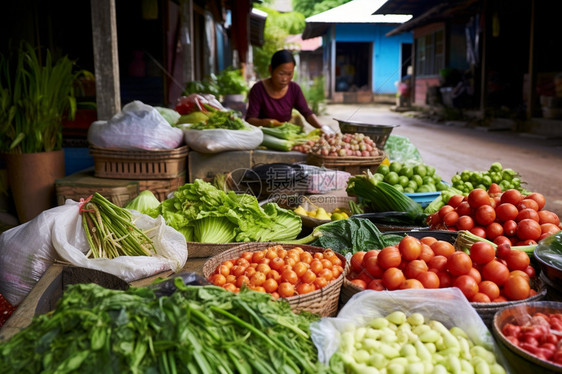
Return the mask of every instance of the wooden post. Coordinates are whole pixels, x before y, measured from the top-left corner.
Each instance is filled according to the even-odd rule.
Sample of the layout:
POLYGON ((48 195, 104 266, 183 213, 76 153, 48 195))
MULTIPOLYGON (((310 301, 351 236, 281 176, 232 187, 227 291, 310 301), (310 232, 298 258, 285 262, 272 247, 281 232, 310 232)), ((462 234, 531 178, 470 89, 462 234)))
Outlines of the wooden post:
POLYGON ((121 110, 121 104, 119 78, 119 70, 117 36, 116 17, 115 0, 97 0, 91 2, 91 10, 94 57, 94 64, 96 83, 96 92, 97 116, 99 120, 108 120, 121 110))
POLYGON ((530 34, 529 54, 529 58, 528 81, 528 91, 525 93, 527 98, 527 111, 526 116, 528 120, 532 118, 534 114, 535 110, 535 102, 537 95, 535 88, 536 83, 535 60, 535 53, 534 49, 535 43, 535 17, 536 13, 535 9, 536 5, 534 0, 531 1, 530 27, 529 36, 530 34))
POLYGON ((185 0, 180 2, 181 4, 182 20, 181 18, 182 26, 182 32, 187 32, 187 35, 183 35, 182 41, 183 67, 182 69, 183 73, 182 80, 183 78, 183 83, 193 81, 195 78, 194 48, 193 33, 193 0, 185 0))

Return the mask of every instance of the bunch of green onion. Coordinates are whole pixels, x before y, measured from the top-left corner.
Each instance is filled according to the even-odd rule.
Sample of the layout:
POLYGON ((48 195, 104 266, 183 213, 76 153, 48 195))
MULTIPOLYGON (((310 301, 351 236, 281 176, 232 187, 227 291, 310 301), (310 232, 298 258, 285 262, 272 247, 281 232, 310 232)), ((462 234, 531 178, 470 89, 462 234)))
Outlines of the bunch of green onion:
POLYGON ((82 216, 82 223, 90 249, 86 255, 88 258, 107 258, 111 259, 120 256, 152 256, 156 251, 153 242, 147 235, 147 231, 143 231, 135 225, 131 212, 114 204, 96 192, 82 203, 80 207, 80 213, 82 216))

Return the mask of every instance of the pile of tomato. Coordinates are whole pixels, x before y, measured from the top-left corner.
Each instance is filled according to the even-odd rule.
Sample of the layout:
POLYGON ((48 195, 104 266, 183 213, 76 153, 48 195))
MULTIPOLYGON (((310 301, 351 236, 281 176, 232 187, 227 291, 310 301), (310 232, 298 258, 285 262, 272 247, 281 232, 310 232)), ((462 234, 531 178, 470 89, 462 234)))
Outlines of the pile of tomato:
POLYGON ((238 292, 242 286, 258 291, 270 293, 275 298, 292 296, 309 293, 324 287, 343 273, 345 264, 331 248, 316 252, 307 251, 298 246, 287 250, 280 245, 275 245, 260 251, 245 251, 237 258, 230 260, 223 261, 209 277, 209 282, 234 292, 238 292))
POLYGON ((512 249, 510 245, 505 243, 497 247, 497 251, 491 243, 482 241, 474 243, 470 249, 470 254, 460 251, 456 251, 454 246, 449 242, 429 236, 419 239, 412 236, 405 236, 398 245, 385 247, 381 250, 362 251, 354 253, 350 261, 350 272, 347 278, 360 289, 389 290, 416 288, 435 288, 458 287, 470 302, 501 302, 525 299, 537 293, 531 286, 531 278, 535 277, 535 270, 530 264, 530 258, 524 251, 512 249))
POLYGON ((531 317, 529 321, 521 325, 514 321, 511 323, 507 323, 503 326, 501 331, 505 338, 513 344, 543 360, 549 361, 562 366, 562 313, 548 313, 536 312, 531 317))
POLYGON ((497 184, 492 184, 488 190, 478 188, 471 191, 467 196, 459 195, 452 196, 446 205, 428 218, 429 226, 434 229, 467 230, 474 234, 492 241, 497 244, 509 243, 513 246, 535 244, 542 239, 561 230, 560 219, 556 213, 544 209, 545 205, 544 195, 535 192, 525 196, 518 189, 511 189, 502 193, 497 184))

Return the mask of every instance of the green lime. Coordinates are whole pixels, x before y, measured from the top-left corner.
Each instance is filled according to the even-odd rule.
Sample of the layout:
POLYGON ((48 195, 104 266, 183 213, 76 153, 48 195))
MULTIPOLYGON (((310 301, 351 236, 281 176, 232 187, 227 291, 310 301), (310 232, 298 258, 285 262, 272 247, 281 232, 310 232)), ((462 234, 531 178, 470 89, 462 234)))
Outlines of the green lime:
POLYGON ((498 183, 499 184, 502 180, 502 176, 501 172, 492 172, 491 174, 490 172, 492 182, 494 183, 498 183))
POLYGON ((447 184, 441 181, 439 181, 436 186, 437 191, 443 191, 448 189, 450 187, 447 184))
POLYGON ((465 182, 469 181, 472 175, 472 172, 468 170, 463 170, 460 175, 462 180, 465 182))
POLYGON ((413 173, 413 168, 408 166, 405 166, 401 168, 398 174, 401 176, 407 176, 405 177, 410 178, 413 176, 414 172, 413 173))
POLYGON ((434 184, 435 182, 435 181, 432 177, 428 176, 426 176, 422 178, 423 182, 423 184, 429 185, 430 184, 434 184))
POLYGON ((407 187, 410 181, 408 177, 403 175, 402 175, 400 176, 399 177, 399 184, 403 186, 403 187, 407 187))
POLYGON ((414 193, 416 192, 413 188, 409 187, 405 187, 404 189, 404 193, 414 193))
POLYGON ((431 166, 427 165, 424 166, 426 166, 427 174, 425 175, 432 176, 435 174, 435 168, 431 166))
POLYGON ((490 176, 488 175, 484 175, 482 179, 482 184, 484 184, 484 185, 489 187, 492 183, 492 180, 490 176))
POLYGON ((427 168, 422 164, 418 164, 413 167, 413 171, 415 175, 419 175, 419 176, 423 177, 427 175, 427 168))
POLYGON ((500 187, 502 191, 506 191, 512 188, 513 188, 513 184, 510 181, 506 180, 502 180, 499 184, 500 187))
POLYGON ((423 178, 419 175, 416 174, 412 176, 411 180, 412 180, 416 183, 418 187, 422 185, 423 185, 423 178))
POLYGON ((471 174, 470 181, 474 185, 479 184, 482 180, 483 176, 479 173, 475 172, 471 174))
POLYGON ((511 181, 513 180, 514 176, 514 175, 508 172, 507 173, 507 169, 501 172, 502 178, 502 180, 511 181))
POLYGON ((415 192, 418 188, 419 187, 417 183, 415 181, 411 180, 408 183, 407 188, 412 188, 414 191, 415 192))
POLYGON ((487 187, 485 185, 481 184, 477 184, 476 186, 475 184, 475 188, 486 190, 487 190, 487 187))
POLYGON ((440 175, 436 174, 432 175, 434 176, 431 176, 435 182, 435 183, 439 183, 437 182, 442 181, 442 177, 440 175))
POLYGON ((516 177, 517 178, 513 178, 511 182, 515 188, 517 188, 521 186, 521 179, 516 177))
POLYGON ((384 175, 388 174, 389 170, 389 166, 384 164, 382 164, 377 168, 376 173, 380 173, 380 174, 384 175))
POLYGON ((390 171, 384 178, 384 182, 388 183, 389 184, 394 185, 399 183, 399 176, 396 172, 392 171, 390 171))
POLYGON ((425 185, 420 186, 416 192, 421 193, 427 193, 432 192, 431 189, 432 188, 428 185, 424 184, 425 185))
POLYGON ((465 191, 468 192, 472 191, 474 188, 472 183, 467 181, 467 182, 464 183, 465 191))
POLYGON ((497 162, 493 162, 495 163, 492 163, 489 169, 492 172, 501 172, 503 168, 501 164, 502 163, 497 162))
POLYGON ((393 161, 389 166, 389 171, 393 171, 397 173, 402 169, 402 163, 398 161, 393 161))
POLYGON ((374 175, 373 173, 373 178, 377 181, 383 181, 384 179, 384 175, 380 173, 375 173, 374 175))
POLYGON ((396 184, 392 186, 398 190, 398 191, 403 192, 404 192, 404 188, 403 186, 399 184, 396 184))

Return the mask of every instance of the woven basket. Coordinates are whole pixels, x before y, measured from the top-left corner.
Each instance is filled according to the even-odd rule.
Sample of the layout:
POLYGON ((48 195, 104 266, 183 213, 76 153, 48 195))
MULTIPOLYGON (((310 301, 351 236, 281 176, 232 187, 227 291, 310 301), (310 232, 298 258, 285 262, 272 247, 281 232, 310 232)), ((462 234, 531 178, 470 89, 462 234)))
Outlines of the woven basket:
POLYGON ((308 153, 307 158, 307 163, 311 165, 322 166, 328 169, 334 169, 344 171, 349 173, 352 175, 358 175, 365 171, 369 170, 374 173, 378 167, 387 156, 385 152, 379 149, 379 155, 371 157, 345 156, 346 157, 330 156, 324 156, 308 153))
POLYGON ((103 178, 134 179, 164 179, 175 178, 186 173, 186 164, 188 152, 188 148, 186 145, 173 149, 145 150, 128 150, 108 149, 94 146, 90 146, 90 152, 94 161, 94 168, 95 176, 103 178))
POLYGON ((501 332, 503 327, 507 323, 511 323, 517 320, 518 316, 527 316, 538 312, 545 313, 562 313, 562 303, 550 301, 537 301, 539 302, 521 303, 516 305, 503 308, 496 313, 493 318, 492 331, 500 349, 509 363, 510 363, 514 373, 539 373, 543 374, 562 373, 562 365, 557 365, 552 362, 542 360, 535 356, 511 343, 501 332))
POLYGON ((537 291, 537 294, 531 297, 522 300, 492 303, 478 303, 472 302, 470 303, 480 316, 483 321, 489 329, 492 329, 494 315, 500 310, 506 307, 512 307, 516 305, 542 300, 546 296, 547 290, 546 286, 539 277, 536 277, 531 280, 531 288, 537 291))
MULTIPOLYGON (((303 311, 307 311, 325 317, 337 315, 340 292, 345 273, 345 270, 337 279, 330 282, 324 287, 309 293, 285 298, 289 303, 294 312, 303 311)), ((263 250, 271 246, 277 245, 281 243, 270 242, 264 243, 253 242, 251 243, 245 243, 231 248, 207 260, 203 266, 203 274, 207 279, 223 261, 235 259, 241 254, 246 251, 256 251, 263 250)), ((313 253, 326 251, 325 249, 308 245, 280 244, 286 249, 300 247, 304 250, 313 253)), ((346 263, 345 259, 341 254, 336 253, 344 265, 346 263)))

